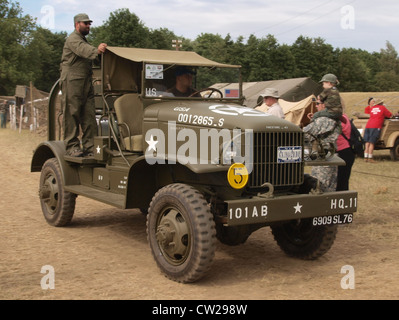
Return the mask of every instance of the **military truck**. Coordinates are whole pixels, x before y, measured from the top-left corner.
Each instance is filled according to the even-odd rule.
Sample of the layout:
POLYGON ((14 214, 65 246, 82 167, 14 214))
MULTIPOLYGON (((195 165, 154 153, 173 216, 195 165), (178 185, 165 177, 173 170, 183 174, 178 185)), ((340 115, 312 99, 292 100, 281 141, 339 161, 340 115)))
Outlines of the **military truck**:
POLYGON ((56 114, 55 108, 60 90, 57 82, 52 89, 49 102, 48 140, 40 144, 34 153, 31 165, 31 172, 41 172, 39 196, 45 220, 51 225, 58 227, 69 225, 73 216, 77 196, 87 197, 123 209, 137 208, 147 216, 147 235, 152 254, 161 271, 172 280, 184 283, 197 281, 210 271, 214 257, 217 239, 226 245, 238 245, 244 243, 253 231, 269 225, 278 244, 287 255, 303 259, 315 259, 328 251, 334 241, 339 224, 351 223, 357 208, 357 191, 322 192, 318 182, 305 172, 305 165, 343 165, 343 161, 335 155, 327 156, 324 151, 315 157, 308 157, 309 153, 302 130, 294 124, 245 106, 240 66, 224 64, 209 60, 193 52, 110 47, 101 58, 101 66, 95 73, 93 80, 96 90, 96 105, 98 116, 98 134, 95 138, 95 157, 66 157, 61 130, 56 130, 60 115, 56 114), (178 97, 171 92, 181 68, 189 68, 195 90, 189 97, 178 97), (211 87, 215 83, 237 84, 235 88, 211 87))
MULTIPOLYGON (((375 146, 375 150, 390 150, 390 157, 392 161, 399 161, 399 118, 397 117, 390 119, 385 119, 379 138, 375 146)), ((364 131, 366 127, 369 117, 369 115, 367 114, 357 112, 353 114, 358 118, 353 121, 356 128, 361 131, 362 136, 364 135, 364 131)))

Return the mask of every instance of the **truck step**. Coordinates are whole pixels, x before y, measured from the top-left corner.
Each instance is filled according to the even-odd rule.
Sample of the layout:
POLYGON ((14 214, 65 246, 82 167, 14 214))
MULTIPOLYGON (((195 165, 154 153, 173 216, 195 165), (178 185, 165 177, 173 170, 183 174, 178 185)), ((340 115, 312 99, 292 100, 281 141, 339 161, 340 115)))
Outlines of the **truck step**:
POLYGON ((64 160, 70 162, 78 164, 89 165, 98 163, 98 161, 92 157, 76 157, 65 155, 64 156, 64 160))
POLYGON ((70 186, 65 186, 65 190, 72 193, 90 198, 110 205, 121 209, 125 209, 125 196, 121 194, 117 194, 104 191, 91 187, 80 185, 68 185, 70 186))

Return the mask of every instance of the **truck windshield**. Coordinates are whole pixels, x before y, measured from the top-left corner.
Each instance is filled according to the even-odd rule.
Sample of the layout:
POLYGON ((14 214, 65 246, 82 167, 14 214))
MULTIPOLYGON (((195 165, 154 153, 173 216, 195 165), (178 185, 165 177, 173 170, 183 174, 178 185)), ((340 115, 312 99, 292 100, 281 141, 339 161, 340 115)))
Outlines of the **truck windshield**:
POLYGON ((238 68, 223 68, 173 65, 151 64, 145 64, 145 94, 146 98, 159 98, 163 97, 204 99, 238 99, 240 96, 239 86, 240 72, 238 68))

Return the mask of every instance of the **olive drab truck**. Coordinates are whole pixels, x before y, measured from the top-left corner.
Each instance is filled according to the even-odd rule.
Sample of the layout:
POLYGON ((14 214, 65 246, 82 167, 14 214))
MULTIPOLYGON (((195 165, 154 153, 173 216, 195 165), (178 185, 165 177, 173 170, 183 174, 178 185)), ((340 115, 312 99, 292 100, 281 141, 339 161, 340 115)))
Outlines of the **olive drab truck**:
POLYGON ((34 152, 31 167, 31 172, 40 172, 39 197, 45 220, 51 225, 59 227, 69 224, 73 216, 77 196, 87 197, 123 209, 137 208, 147 215, 147 235, 152 254, 160 270, 172 280, 184 283, 197 281, 211 271, 217 240, 228 245, 238 245, 244 243, 253 231, 263 227, 270 227, 277 243, 286 254, 303 259, 315 259, 327 252, 333 244, 339 224, 351 223, 357 208, 357 191, 322 192, 317 181, 305 172, 305 165, 343 165, 343 161, 331 152, 320 149, 320 154, 309 158, 309 148, 301 128, 289 122, 245 106, 239 66, 217 63, 192 52, 109 47, 102 56, 100 69, 95 70, 93 81, 95 87, 98 133, 94 140, 95 148, 94 157, 67 157, 55 106, 60 90, 58 83, 53 86, 49 102, 48 141, 41 143, 34 152), (188 69, 193 93, 187 96, 175 96, 172 89, 182 67, 188 69))

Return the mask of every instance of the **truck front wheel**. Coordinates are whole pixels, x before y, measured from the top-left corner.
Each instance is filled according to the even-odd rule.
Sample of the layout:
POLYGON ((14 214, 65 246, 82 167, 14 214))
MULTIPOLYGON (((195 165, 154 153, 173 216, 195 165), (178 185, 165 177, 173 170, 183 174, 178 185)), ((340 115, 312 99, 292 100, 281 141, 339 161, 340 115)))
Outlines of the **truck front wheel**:
POLYGON ((147 219, 147 234, 152 253, 156 261, 158 266, 166 276, 175 281, 185 283, 193 282, 199 279, 205 275, 212 265, 215 252, 216 240, 215 224, 208 205, 202 194, 193 187, 183 184, 173 184, 162 188, 156 193, 151 202, 147 219))
POLYGON ((314 226, 311 219, 302 219, 300 220, 290 221, 286 223, 277 225, 271 226, 272 232, 277 243, 286 254, 293 257, 308 260, 313 260, 325 254, 331 247, 335 241, 337 230, 337 225, 314 226))
POLYGON ((62 173, 57 159, 51 158, 45 162, 41 170, 39 194, 42 211, 45 219, 50 225, 57 227, 64 226, 70 222, 74 214, 76 199, 76 195, 65 191, 62 182, 62 173))
POLYGON ((399 138, 397 138, 395 142, 393 147, 390 150, 391 160, 394 161, 398 161, 399 159, 399 138))

